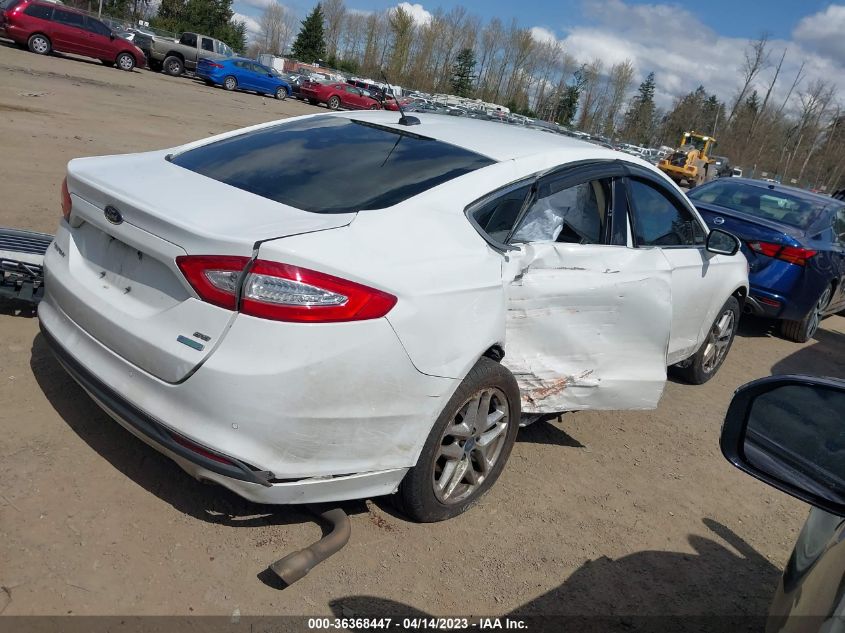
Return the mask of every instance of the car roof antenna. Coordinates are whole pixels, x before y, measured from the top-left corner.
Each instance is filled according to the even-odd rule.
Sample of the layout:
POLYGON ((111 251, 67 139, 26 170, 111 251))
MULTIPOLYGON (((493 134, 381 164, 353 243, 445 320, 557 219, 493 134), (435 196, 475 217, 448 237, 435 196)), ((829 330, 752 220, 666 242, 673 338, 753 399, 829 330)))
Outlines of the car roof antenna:
POLYGON ((400 114, 400 118, 398 122, 400 125, 411 126, 422 124, 419 118, 412 116, 406 116, 400 102, 400 99, 393 93, 393 89, 390 84, 383 70, 382 69, 381 75, 385 83, 396 101, 400 114))

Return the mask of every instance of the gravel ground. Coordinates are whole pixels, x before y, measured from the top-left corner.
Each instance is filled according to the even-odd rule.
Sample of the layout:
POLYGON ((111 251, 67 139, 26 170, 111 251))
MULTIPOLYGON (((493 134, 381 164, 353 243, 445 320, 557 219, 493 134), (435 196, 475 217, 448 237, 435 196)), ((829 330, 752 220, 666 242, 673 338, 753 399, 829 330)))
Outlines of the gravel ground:
MULTIPOLYGON (((717 444, 721 421, 734 388, 749 380, 774 373, 797 372, 845 376, 845 319, 833 316, 807 345, 778 339, 767 323, 746 318, 728 360, 715 379, 702 387, 670 382, 657 411, 569 414, 522 430, 505 473, 481 504, 455 521, 417 526, 395 514, 387 498, 345 504, 353 518, 350 545, 297 584, 281 592, 261 574, 269 562, 320 537, 320 528, 302 508, 252 505, 219 488, 198 483, 108 419, 53 361, 34 319, 0 307, 0 611, 5 614, 253 614, 364 615, 380 608, 411 609, 437 615, 522 613, 623 614, 764 614, 808 507, 732 469, 721 456, 717 444)), ((73 57, 38 57, 0 41, 0 225, 52 231, 60 214, 59 187, 66 162, 73 157, 139 151, 171 146, 249 124, 315 111, 306 104, 224 91, 146 71, 126 73, 73 57)))

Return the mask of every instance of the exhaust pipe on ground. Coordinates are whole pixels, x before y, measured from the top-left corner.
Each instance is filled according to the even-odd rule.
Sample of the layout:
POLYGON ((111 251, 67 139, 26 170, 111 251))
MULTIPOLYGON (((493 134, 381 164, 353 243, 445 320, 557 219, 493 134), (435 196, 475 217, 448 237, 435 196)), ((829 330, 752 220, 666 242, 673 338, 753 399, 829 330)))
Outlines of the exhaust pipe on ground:
POLYGON ((351 526, 348 516, 341 508, 335 508, 325 511, 309 506, 308 509, 327 523, 332 526, 332 530, 322 538, 308 547, 287 555, 271 564, 269 568, 274 573, 288 586, 299 580, 309 573, 313 568, 339 551, 347 544, 351 533, 351 526))

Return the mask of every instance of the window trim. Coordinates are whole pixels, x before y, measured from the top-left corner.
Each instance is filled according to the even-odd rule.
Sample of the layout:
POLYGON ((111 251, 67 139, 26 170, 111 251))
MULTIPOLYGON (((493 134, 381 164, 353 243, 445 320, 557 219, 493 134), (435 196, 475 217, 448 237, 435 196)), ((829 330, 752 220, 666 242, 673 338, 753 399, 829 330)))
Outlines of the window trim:
POLYGON ((624 179, 624 185, 626 198, 627 212, 631 227, 632 248, 689 249, 706 250, 706 245, 709 228, 700 219, 694 208, 678 195, 655 175, 647 170, 635 165, 630 165, 629 172, 624 179), (637 232, 637 209, 632 197, 630 183, 633 178, 645 181, 660 192, 676 205, 686 210, 702 231, 705 240, 702 244, 684 245, 642 245, 638 243, 637 232))
POLYGON ((478 234, 495 250, 503 255, 510 251, 519 250, 519 245, 509 243, 514 232, 524 218, 534 200, 540 184, 547 179, 551 180, 566 179, 568 187, 594 180, 611 179, 611 202, 608 209, 611 222, 606 222, 603 246, 626 246, 628 205, 626 201, 620 199, 617 182, 628 174, 625 163, 617 159, 588 159, 555 166, 521 178, 492 191, 468 204, 464 210, 464 214, 478 234), (531 184, 529 192, 505 242, 500 242, 489 236, 473 217, 473 213, 481 206, 518 188, 531 184), (622 234, 622 243, 613 243, 622 234), (623 209, 617 206, 624 202, 623 209))

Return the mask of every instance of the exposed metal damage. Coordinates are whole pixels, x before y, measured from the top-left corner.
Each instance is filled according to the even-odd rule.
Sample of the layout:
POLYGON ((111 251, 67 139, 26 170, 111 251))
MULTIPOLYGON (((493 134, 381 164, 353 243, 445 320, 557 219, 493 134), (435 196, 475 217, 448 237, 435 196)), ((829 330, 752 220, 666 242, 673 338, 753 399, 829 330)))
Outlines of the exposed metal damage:
POLYGON ((505 266, 515 272, 507 289, 506 352, 504 363, 514 374, 521 388, 523 412, 542 413, 586 409, 647 409, 656 407, 663 390, 666 374, 666 355, 672 314, 670 272, 659 252, 602 246, 541 243, 522 246, 520 252, 511 255, 505 266))

